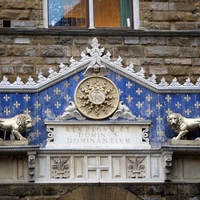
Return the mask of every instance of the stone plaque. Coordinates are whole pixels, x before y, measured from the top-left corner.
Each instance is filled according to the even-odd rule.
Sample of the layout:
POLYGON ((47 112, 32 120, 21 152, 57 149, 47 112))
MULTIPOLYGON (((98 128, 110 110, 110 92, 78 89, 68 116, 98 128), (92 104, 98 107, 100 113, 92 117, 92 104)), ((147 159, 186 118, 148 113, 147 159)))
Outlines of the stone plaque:
POLYGON ((101 121, 89 122, 88 121, 82 122, 67 122, 49 121, 44 122, 46 123, 48 135, 46 148, 79 149, 149 149, 150 147, 148 136, 150 121, 136 122, 122 122, 104 123, 103 125, 101 121))
POLYGON ((104 77, 98 76, 94 76, 86 78, 80 82, 76 89, 74 97, 75 101, 75 103, 79 111, 85 116, 92 119, 103 119, 109 117, 117 109, 119 101, 119 93, 117 88, 113 82, 108 79, 104 77))

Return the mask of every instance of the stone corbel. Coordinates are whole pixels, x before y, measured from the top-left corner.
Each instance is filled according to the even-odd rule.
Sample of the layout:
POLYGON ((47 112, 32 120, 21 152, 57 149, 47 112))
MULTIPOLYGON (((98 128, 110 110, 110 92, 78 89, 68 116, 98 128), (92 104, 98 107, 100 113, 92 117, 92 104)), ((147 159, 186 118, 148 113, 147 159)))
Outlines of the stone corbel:
POLYGON ((163 152, 163 161, 164 177, 164 181, 169 182, 171 181, 171 177, 172 163, 172 156, 173 152, 169 151, 171 152, 163 152))
POLYGON ((27 152, 28 156, 28 178, 29 182, 34 182, 35 180, 35 161, 36 163, 35 157, 37 152, 35 151, 30 151, 32 152, 27 152))

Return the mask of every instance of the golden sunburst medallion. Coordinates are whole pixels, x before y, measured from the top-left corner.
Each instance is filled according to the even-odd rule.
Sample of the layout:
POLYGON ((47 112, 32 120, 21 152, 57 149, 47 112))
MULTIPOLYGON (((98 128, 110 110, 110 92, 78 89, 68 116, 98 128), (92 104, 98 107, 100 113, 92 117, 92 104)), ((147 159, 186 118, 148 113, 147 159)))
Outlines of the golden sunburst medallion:
POLYGON ((100 76, 94 76, 86 78, 79 83, 75 91, 74 97, 75 101, 75 103, 79 111, 85 116, 92 119, 103 119, 109 117, 117 109, 119 101, 119 92, 117 88, 114 83, 110 80, 104 77, 100 76))

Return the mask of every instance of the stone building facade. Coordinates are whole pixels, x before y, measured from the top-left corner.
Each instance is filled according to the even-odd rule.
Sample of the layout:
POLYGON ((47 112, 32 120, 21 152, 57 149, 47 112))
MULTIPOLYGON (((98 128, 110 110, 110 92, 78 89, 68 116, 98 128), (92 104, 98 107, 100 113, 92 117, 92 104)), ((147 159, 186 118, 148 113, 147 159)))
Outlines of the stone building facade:
MULTIPOLYGON (((0 0, 0 81, 1 118, 8 118, 28 110, 33 120, 33 127, 30 133, 26 133, 29 141, 28 145, 17 147, 7 141, 6 146, 2 141, 0 149, 0 199, 33 200, 45 199, 50 200, 58 199, 63 200, 89 199, 98 200, 102 199, 163 200, 200 200, 199 182, 200 176, 198 168, 199 162, 199 142, 192 139, 199 136, 199 131, 191 136, 192 143, 170 143, 175 134, 166 122, 167 111, 177 112, 191 118, 199 117, 199 109, 200 95, 199 91, 200 61, 200 2, 196 0, 181 0, 159 1, 139 0, 138 28, 84 28, 48 27, 47 1, 37 0, 0 0), (135 147, 131 147, 127 144, 117 149, 97 146, 97 150, 91 145, 63 147, 62 138, 57 144, 52 134, 56 134, 56 125, 74 127, 74 121, 56 121, 58 116, 62 115, 69 102, 75 99, 74 95, 79 83, 84 79, 83 73, 88 69, 89 61, 97 59, 91 53, 95 43, 94 38, 99 42, 98 52, 103 48, 100 61, 104 64, 109 71, 108 79, 112 81, 121 92, 120 100, 124 102, 137 118, 141 117, 142 121, 118 121, 114 123, 108 119, 98 122, 92 119, 83 122, 91 126, 96 123, 98 128, 103 124, 109 127, 110 123, 119 126, 139 126, 143 133, 141 146, 134 143, 135 147), (46 95, 51 96, 51 100, 45 100, 46 95), (151 124, 149 132, 144 129, 151 124), (63 168, 58 168, 58 162, 63 168), (87 52, 87 48, 92 50, 87 52)), ((85 125, 75 122, 75 125, 84 129, 85 125)), ((4 137, 3 131, 0 136, 4 137)))

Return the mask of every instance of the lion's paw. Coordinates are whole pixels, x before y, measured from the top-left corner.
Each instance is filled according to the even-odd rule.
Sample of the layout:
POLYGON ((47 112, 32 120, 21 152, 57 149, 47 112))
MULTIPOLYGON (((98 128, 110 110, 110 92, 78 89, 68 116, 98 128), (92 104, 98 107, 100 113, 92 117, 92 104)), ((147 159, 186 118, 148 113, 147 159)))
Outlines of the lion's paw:
POLYGON ((24 137, 21 137, 20 140, 25 141, 28 139, 24 137))

